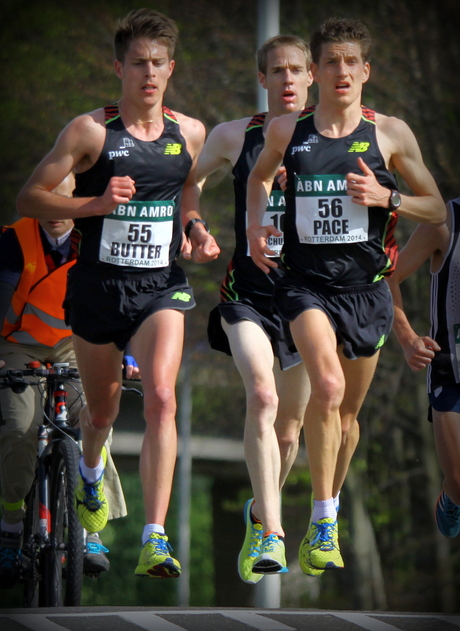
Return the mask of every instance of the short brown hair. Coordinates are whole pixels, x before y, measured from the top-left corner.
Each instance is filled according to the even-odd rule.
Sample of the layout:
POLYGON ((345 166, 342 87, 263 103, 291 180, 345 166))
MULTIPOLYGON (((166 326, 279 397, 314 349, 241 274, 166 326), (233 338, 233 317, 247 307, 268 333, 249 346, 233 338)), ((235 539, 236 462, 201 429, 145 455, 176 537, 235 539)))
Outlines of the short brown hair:
POLYGON ((366 26, 357 20, 350 18, 340 18, 334 17, 326 20, 313 34, 310 44, 311 52, 314 63, 318 65, 322 50, 322 44, 327 43, 335 43, 354 42, 360 45, 362 57, 365 62, 370 61, 370 52, 372 41, 370 33, 366 26))
POLYGON ((310 68, 311 62, 311 55, 309 45, 301 38, 294 35, 277 35, 267 40, 257 52, 256 56, 259 72, 266 76, 268 53, 272 50, 281 46, 294 46, 300 49, 304 53, 305 57, 307 70, 310 68))
POLYGON ((127 16, 119 21, 114 39, 115 56, 117 60, 123 63, 127 52, 130 45, 133 40, 141 38, 147 38, 153 40, 157 40, 168 48, 169 59, 173 57, 178 37, 178 29, 174 21, 162 14, 154 10, 143 8, 129 12, 127 16))

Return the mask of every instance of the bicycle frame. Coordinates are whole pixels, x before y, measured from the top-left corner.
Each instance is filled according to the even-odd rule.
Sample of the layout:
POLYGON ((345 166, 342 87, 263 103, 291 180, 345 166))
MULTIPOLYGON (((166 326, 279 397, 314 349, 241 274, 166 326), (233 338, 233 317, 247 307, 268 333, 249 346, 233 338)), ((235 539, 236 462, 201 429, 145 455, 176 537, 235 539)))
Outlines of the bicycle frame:
POLYGON ((65 383, 78 378, 78 372, 67 364, 57 363, 41 368, 39 362, 31 362, 25 370, 10 370, 0 381, 0 388, 10 387, 15 392, 24 391, 27 386, 41 387, 44 400, 43 420, 38 429, 37 467, 34 481, 29 496, 29 504, 25 520, 23 553, 30 563, 23 568, 24 595, 25 606, 44 606, 79 605, 83 574, 83 530, 73 509, 73 496, 80 453, 78 442, 78 431, 68 423, 67 394, 65 383), (63 603, 62 581, 64 572, 67 572, 66 592, 63 603), (64 540, 67 528, 73 541, 64 540), (26 381, 25 377, 38 377, 38 381, 26 381), (72 568, 63 567, 71 557, 72 568), (34 513, 38 508, 38 520, 34 513))

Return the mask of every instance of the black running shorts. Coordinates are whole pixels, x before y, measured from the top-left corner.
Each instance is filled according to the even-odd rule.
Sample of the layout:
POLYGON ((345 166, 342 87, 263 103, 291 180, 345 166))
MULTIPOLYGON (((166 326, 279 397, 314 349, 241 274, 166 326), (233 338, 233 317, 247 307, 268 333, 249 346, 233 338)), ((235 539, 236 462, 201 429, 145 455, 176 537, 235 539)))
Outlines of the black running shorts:
POLYGON ((231 325, 243 320, 248 320, 255 323, 265 332, 271 343, 274 355, 279 361, 282 370, 286 370, 302 362, 301 358, 293 343, 288 324, 284 322, 276 312, 260 310, 242 301, 230 301, 221 303, 211 311, 208 323, 208 340, 213 349, 231 355, 231 350, 227 336, 221 324, 222 316, 229 325, 231 325))
POLYGON ((441 412, 454 412, 460 415, 460 384, 447 384, 447 385, 436 388, 432 392, 428 394, 430 405, 428 415, 428 420, 432 423, 432 409, 441 412))
POLYGON ((388 284, 383 280, 362 287, 342 288, 338 289, 323 285, 314 287, 309 280, 303 277, 301 286, 298 274, 287 272, 283 278, 276 282, 274 294, 275 304, 281 316, 288 322, 292 322, 302 313, 310 309, 318 309, 326 314, 336 334, 338 344, 342 344, 345 357, 351 359, 373 356, 386 340, 392 328, 393 316, 393 303, 388 284))
POLYGON ((78 261, 69 271, 66 297, 64 303, 66 322, 75 334, 92 344, 107 344, 113 342, 122 352, 130 339, 145 319, 155 312, 166 309, 189 310, 195 306, 193 292, 182 269, 174 262, 170 267, 151 272, 127 272, 117 271, 116 279, 111 268, 90 265, 78 261))

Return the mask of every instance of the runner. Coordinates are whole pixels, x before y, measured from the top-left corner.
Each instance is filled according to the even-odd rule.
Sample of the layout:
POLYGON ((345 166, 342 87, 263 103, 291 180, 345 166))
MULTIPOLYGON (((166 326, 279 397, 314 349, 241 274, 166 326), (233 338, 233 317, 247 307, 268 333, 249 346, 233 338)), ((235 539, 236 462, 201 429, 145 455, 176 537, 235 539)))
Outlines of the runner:
POLYGON ((395 272, 388 281, 393 296, 395 316, 393 328, 403 349, 408 364, 415 372, 427 368, 427 380, 429 403, 428 419, 432 422, 438 459, 444 476, 441 492, 435 506, 435 518, 439 530, 445 537, 457 537, 460 533, 460 483, 458 474, 460 458, 460 370, 457 350, 459 337, 460 310, 457 298, 458 290, 458 272, 460 264, 460 197, 447 203, 447 222, 439 226, 419 225, 400 254, 395 272), (404 311, 400 283, 417 270, 431 256, 431 327, 430 336, 419 336, 412 328, 404 311))
MULTIPOLYGON (((256 583, 267 573, 287 571, 280 511, 280 492, 297 454, 299 435, 309 391, 308 378, 299 354, 291 350, 292 342, 288 328, 272 309, 274 280, 282 274, 278 267, 266 276, 250 259, 245 231, 247 226, 246 203, 247 178, 263 146, 265 130, 274 117, 301 110, 307 101, 308 88, 312 81, 310 70, 311 56, 307 45, 301 38, 282 34, 266 41, 257 53, 259 82, 267 90, 268 112, 218 125, 209 135, 198 163, 198 178, 202 186, 205 178, 225 166, 233 169, 235 195, 235 227, 236 247, 221 288, 221 303, 211 312, 208 331, 211 347, 232 355, 245 385, 247 402, 244 438, 245 453, 254 495, 245 505, 246 536, 238 561, 239 576, 247 583, 256 583)), ((284 197, 276 182, 271 193, 264 221, 282 226, 284 218, 284 197)), ((274 229, 269 243, 275 260, 279 260, 282 243, 282 232, 274 229)))
POLYGON ((379 352, 391 328, 393 311, 390 292, 384 278, 393 270, 397 249, 393 233, 398 214, 419 222, 437 224, 444 220, 445 208, 435 183, 424 163, 414 135, 403 121, 371 111, 361 105, 362 89, 370 74, 369 53, 371 39, 367 28, 356 20, 331 18, 316 31, 311 42, 313 76, 319 87, 319 106, 273 120, 267 131, 265 146, 248 180, 248 236, 251 254, 256 264, 266 273, 279 264, 266 256, 270 254, 266 241, 273 231, 262 224, 262 218, 273 179, 283 161, 287 171, 284 260, 286 275, 275 284, 275 301, 282 317, 290 323, 292 335, 311 379, 311 394, 305 417, 304 429, 313 486, 312 513, 308 530, 299 550, 300 565, 305 573, 317 575, 326 569, 342 568, 344 564, 339 548, 337 519, 338 497, 359 438, 358 414, 374 374, 379 352), (415 196, 402 195, 398 192, 394 173, 396 169, 415 196))
POLYGON ((146 428, 140 459, 140 466, 146 521, 142 537, 143 546, 135 574, 155 578, 180 576, 180 563, 169 555, 171 549, 164 529, 170 497, 177 449, 175 386, 183 348, 184 312, 194 306, 193 292, 175 260, 181 251, 182 225, 191 242, 193 261, 204 262, 216 258, 220 250, 196 210, 196 160, 204 141, 204 127, 200 122, 165 108, 162 100, 174 66, 173 55, 178 33, 174 21, 153 10, 140 9, 130 12, 119 25, 115 35, 115 70, 121 81, 122 95, 118 103, 75 118, 60 134, 52 151, 41 161, 18 197, 18 211, 24 216, 74 218, 78 243, 78 261, 70 271, 65 305, 87 401, 81 415, 83 442, 82 477, 76 496, 77 511, 84 528, 101 531, 107 520, 108 504, 104 495, 102 447, 118 412, 122 381, 121 366, 123 350, 128 342, 143 379, 146 428), (62 201, 49 191, 71 171, 76 172, 76 186, 73 198, 62 201))

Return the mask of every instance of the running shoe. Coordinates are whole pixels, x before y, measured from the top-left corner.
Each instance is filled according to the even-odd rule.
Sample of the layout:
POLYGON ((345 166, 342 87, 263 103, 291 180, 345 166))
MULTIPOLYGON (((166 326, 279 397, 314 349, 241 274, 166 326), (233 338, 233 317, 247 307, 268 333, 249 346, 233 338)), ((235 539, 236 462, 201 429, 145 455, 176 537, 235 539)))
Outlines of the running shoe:
MULTIPOLYGON (((109 510, 107 500, 104 491, 104 472, 101 476, 95 483, 89 483, 83 477, 79 468, 79 481, 75 493, 75 507, 81 524, 88 532, 92 533, 101 531, 107 524, 109 510)), ((107 454, 104 446, 102 453, 103 462, 105 467, 107 459, 107 454)))
POLYGON ((243 546, 238 557, 238 572, 241 579, 245 582, 251 584, 255 584, 263 578, 263 574, 255 574, 252 569, 255 559, 259 556, 263 533, 263 528, 261 522, 254 522, 251 516, 251 508, 254 501, 255 500, 251 499, 246 502, 244 509, 244 518, 246 526, 246 532, 243 546))
POLYGON ((21 533, 13 533, 2 531, 0 533, 0 589, 8 589, 13 587, 19 578, 21 558, 21 533))
POLYGON ((259 555, 255 561, 252 569, 254 573, 260 574, 283 573, 289 572, 286 566, 285 548, 284 541, 275 532, 271 532, 263 537, 259 555))
MULTIPOLYGON (((304 544, 305 538, 301 544, 299 548, 299 564, 302 570, 306 575, 314 577, 318 577, 324 573, 324 569, 318 569, 311 566, 307 561, 307 559, 304 553, 306 549, 304 544)), ((312 492, 311 497, 311 510, 313 513, 313 504, 314 498, 312 492)), ((337 505, 337 514, 339 510, 339 505, 337 505)), ((309 530, 311 525, 311 521, 310 519, 309 530)))
POLYGON ((98 533, 87 533, 86 542, 84 552, 84 561, 83 570, 85 575, 92 577, 98 577, 101 573, 109 570, 110 562, 106 555, 109 551, 102 543, 98 533))
POLYGON ((446 537, 453 538, 460 534, 460 506, 456 505, 452 501, 444 491, 442 491, 437 501, 435 511, 435 516, 438 528, 442 535, 446 537))
POLYGON ((316 522, 311 522, 306 535, 301 543, 299 551, 299 560, 302 570, 307 574, 314 576, 318 574, 311 574, 310 568, 318 570, 339 569, 344 567, 343 561, 338 544, 338 525, 337 521, 330 518, 324 518, 316 522))
POLYGON ((151 533, 149 539, 142 548, 138 565, 135 570, 135 575, 138 576, 154 578, 176 578, 180 576, 181 572, 181 567, 179 562, 170 556, 170 552, 172 548, 168 542, 168 536, 156 533, 151 533))

